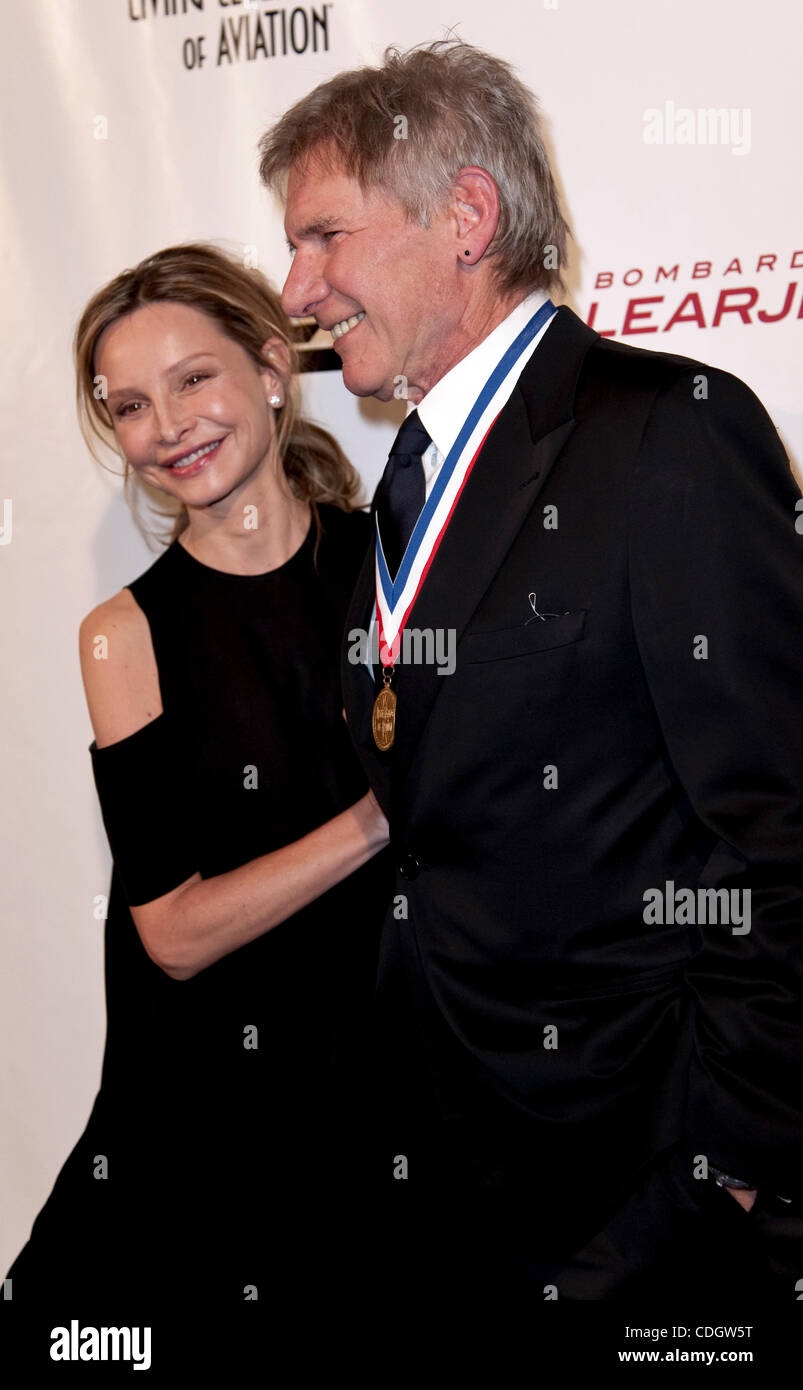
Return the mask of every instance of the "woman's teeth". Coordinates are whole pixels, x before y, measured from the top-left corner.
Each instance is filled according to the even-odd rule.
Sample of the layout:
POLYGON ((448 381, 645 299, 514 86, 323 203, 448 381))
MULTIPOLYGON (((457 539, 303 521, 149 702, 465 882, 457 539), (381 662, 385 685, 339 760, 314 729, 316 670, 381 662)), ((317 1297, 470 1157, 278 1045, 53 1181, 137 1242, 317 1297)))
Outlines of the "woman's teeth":
POLYGON ((169 466, 178 471, 190 465, 216 448, 221 441, 218 440, 203 446, 178 462, 169 466))
POLYGON ((359 323, 365 316, 365 310, 358 313, 333 325, 331 331, 333 338, 338 338, 343 336, 351 329, 359 323))

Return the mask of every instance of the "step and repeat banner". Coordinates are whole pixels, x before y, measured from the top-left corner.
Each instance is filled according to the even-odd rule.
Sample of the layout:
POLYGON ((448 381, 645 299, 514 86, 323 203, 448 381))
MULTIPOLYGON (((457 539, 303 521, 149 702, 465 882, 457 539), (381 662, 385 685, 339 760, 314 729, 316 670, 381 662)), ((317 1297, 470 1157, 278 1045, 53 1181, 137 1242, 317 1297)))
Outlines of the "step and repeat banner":
MULTIPOLYGON (((388 43, 406 47, 455 34, 510 61, 540 100, 573 241, 566 300, 594 329, 632 344, 700 358, 743 377, 763 400, 797 466, 803 459, 800 403, 803 261, 799 133, 803 125, 803 87, 799 80, 800 21, 797 0, 650 0, 493 0, 325 0, 272 7, 243 0, 5 0, 2 31, 2 255, 4 275, 0 567, 4 669, 0 731, 3 914, 0 1037, 2 1156, 0 1266, 9 1267, 86 1120, 99 1082, 104 1033, 103 926, 96 903, 108 890, 109 858, 87 752, 92 736, 80 676, 76 638, 82 616, 146 569, 157 553, 132 522, 113 461, 106 472, 87 455, 76 425, 70 349, 75 323, 89 296, 108 279, 160 247, 206 238, 247 257, 281 286, 289 266, 280 206, 257 180, 257 141, 288 104, 341 69, 378 62, 388 43)), ((344 389, 328 334, 309 332, 302 390, 308 412, 336 434, 357 465, 370 497, 404 408, 355 398, 344 389)))

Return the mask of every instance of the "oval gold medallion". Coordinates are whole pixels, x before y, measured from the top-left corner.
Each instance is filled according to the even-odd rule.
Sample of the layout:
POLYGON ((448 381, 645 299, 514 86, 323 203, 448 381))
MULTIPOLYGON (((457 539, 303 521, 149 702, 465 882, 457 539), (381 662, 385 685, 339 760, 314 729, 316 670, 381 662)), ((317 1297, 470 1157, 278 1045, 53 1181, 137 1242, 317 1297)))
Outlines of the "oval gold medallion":
POLYGON ((397 698, 395 692, 386 685, 378 694, 374 703, 372 717, 372 727, 374 739, 377 747, 380 751, 387 751, 394 743, 396 708, 397 698))

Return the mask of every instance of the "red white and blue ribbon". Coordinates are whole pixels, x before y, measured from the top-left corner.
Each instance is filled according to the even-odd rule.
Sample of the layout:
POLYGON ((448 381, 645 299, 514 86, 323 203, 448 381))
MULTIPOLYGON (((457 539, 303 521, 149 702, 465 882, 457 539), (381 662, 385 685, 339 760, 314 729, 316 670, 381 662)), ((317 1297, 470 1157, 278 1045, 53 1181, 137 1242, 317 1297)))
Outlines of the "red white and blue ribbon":
POLYGON ((384 666, 392 665, 398 658, 401 634, 431 565, 469 475, 501 408, 505 386, 527 347, 557 310, 548 298, 521 331, 492 372, 470 410, 449 453, 440 468, 434 484, 415 525, 395 579, 391 580, 382 548, 377 517, 376 569, 376 607, 380 660, 384 666))

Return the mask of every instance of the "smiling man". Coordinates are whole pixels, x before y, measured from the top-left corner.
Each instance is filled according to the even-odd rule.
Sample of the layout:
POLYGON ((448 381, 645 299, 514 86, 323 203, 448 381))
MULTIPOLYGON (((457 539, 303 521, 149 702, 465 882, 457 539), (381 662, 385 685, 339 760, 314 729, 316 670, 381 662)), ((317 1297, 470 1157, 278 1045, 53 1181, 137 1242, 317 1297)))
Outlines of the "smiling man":
POLYGON ((483 168, 463 168, 453 194, 456 207, 455 223, 441 215, 428 228, 411 221, 401 201, 375 188, 362 189, 354 177, 327 168, 325 150, 312 150, 303 172, 294 166, 288 178, 286 228, 295 259, 283 291, 283 302, 289 313, 300 316, 313 312, 321 326, 330 330, 343 364, 343 380, 352 393, 388 401, 398 396, 401 377, 406 398, 416 403, 503 320, 524 297, 518 287, 501 293, 483 257, 499 218, 499 194, 493 180, 483 168), (450 273, 455 235, 462 245, 461 275, 450 273))
POLYGON ((376 537, 365 560, 344 638, 343 685, 350 728, 370 781, 389 814, 399 876, 385 924, 371 1053, 384 1108, 370 1174, 387 1200, 378 1234, 389 1274, 478 1293, 508 1282, 542 1300, 763 1295, 793 1300, 800 1241, 784 1265, 765 1238, 778 1220, 798 1238, 801 1194, 800 935, 803 912, 801 574, 796 487, 772 422, 743 382, 701 363, 605 341, 548 295, 560 291, 567 236, 534 100, 505 63, 461 42, 443 41, 334 78, 297 103, 261 141, 261 178, 286 194, 286 232, 295 257, 282 296, 287 310, 331 330, 350 392, 411 402, 375 498, 376 537), (457 633, 456 670, 444 680, 431 663, 400 661, 400 637, 408 624, 457 633), (377 625, 378 664, 350 661, 349 634, 377 625))

